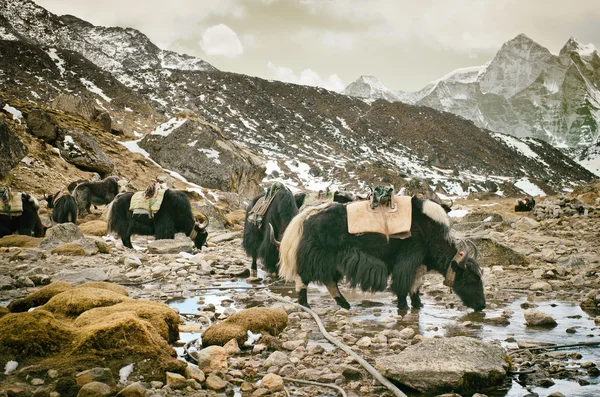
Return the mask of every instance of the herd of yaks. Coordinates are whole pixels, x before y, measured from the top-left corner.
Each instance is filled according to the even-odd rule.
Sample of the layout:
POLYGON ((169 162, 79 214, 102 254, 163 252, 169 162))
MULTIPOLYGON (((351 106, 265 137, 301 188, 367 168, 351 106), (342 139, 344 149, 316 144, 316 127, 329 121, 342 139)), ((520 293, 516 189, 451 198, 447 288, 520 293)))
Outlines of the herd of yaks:
MULTIPOLYGON (((311 281, 325 285, 337 304, 345 308, 351 307, 338 288, 338 282, 345 278, 354 287, 373 292, 386 290, 391 276, 391 289, 398 297, 398 310, 408 310, 407 299, 410 295, 412 308, 420 308, 419 288, 425 271, 436 271, 445 277, 444 284, 452 288, 466 306, 478 311, 484 309, 486 305, 483 283, 483 271, 477 261, 477 249, 472 242, 455 239, 450 234, 450 222, 447 214, 448 206, 414 196, 410 200, 411 212, 410 233, 403 238, 394 238, 378 233, 365 233, 353 234, 348 231, 347 207, 350 195, 339 194, 336 200, 313 206, 304 205, 304 193, 294 195, 287 187, 280 184, 276 189, 271 188, 252 199, 247 208, 242 247, 252 259, 251 272, 256 275, 259 258, 267 271, 295 283, 299 303, 308 307, 307 286, 311 281), (254 213, 258 201, 270 192, 269 200, 259 217, 254 213)), ((119 177, 108 177, 101 181, 77 181, 69 185, 66 192, 60 192, 43 197, 53 211, 51 218, 55 223, 74 222, 94 205, 108 205, 107 215, 108 231, 119 235, 124 246, 132 249, 131 235, 152 235, 159 239, 173 239, 176 233, 185 233, 199 250, 206 244, 208 220, 201 222, 194 217, 189 199, 185 192, 168 189, 164 194, 160 209, 152 214, 136 214, 130 208, 133 192, 119 193, 119 177)), ((38 215, 39 203, 32 195, 21 193, 23 210, 20 214, 0 213, 0 237, 15 233, 39 237, 45 236, 45 228, 38 215)), ((381 198, 392 192, 380 190, 381 198)))

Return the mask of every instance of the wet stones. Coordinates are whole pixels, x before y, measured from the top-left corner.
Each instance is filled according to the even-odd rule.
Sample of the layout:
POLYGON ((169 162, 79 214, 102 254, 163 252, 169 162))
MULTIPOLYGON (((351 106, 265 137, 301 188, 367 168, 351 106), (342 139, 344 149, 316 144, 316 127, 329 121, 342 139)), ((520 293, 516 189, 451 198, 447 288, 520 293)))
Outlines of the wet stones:
POLYGON ((524 311, 524 316, 526 321, 526 325, 531 326, 538 326, 553 327, 557 325, 557 323, 552 316, 537 309, 528 309, 524 311))

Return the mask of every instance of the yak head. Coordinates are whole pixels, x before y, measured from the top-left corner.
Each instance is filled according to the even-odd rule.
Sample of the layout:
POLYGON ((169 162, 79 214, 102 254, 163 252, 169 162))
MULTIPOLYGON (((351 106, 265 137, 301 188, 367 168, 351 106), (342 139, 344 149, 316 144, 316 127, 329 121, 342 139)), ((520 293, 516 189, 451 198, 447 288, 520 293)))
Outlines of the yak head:
POLYGON ((193 241, 196 248, 201 250, 203 246, 207 246, 207 241, 208 233, 206 229, 208 227, 209 221, 207 217, 204 222, 201 223, 198 221, 195 222, 193 229, 190 235, 190 237, 193 241))
POLYGON ((464 251, 458 248, 458 253, 452 260, 447 274, 446 285, 450 286, 466 306, 478 311, 485 309, 486 303, 483 282, 483 271, 477 261, 478 252, 476 247, 473 242, 469 241, 465 243, 461 241, 458 244, 460 248, 464 248, 464 251), (450 281, 448 281, 450 275, 450 281))

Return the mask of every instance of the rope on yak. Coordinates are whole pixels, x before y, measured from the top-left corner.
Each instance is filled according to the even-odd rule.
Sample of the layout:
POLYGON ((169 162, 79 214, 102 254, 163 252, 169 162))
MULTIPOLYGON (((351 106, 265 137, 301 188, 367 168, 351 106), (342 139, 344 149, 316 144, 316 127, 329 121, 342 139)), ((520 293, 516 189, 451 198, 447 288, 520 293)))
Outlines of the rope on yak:
POLYGON ((297 303, 289 301, 281 297, 274 294, 268 294, 271 298, 284 303, 295 305, 311 315, 317 324, 321 332, 325 338, 352 357, 379 382, 387 388, 398 397, 408 397, 391 382, 383 376, 370 364, 346 345, 328 333, 320 317, 312 310, 297 303))

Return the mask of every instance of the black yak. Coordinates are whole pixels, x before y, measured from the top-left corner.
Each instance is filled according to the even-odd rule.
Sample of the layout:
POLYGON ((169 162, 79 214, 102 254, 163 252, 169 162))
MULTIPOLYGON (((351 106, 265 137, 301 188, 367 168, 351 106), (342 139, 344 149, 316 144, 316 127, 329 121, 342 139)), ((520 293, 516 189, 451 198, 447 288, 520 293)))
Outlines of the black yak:
POLYGON ((66 222, 76 223, 78 209, 76 201, 71 194, 58 192, 44 197, 47 202, 47 207, 53 210, 51 220, 57 223, 68 223, 66 222))
POLYGON ((114 200, 119 192, 119 177, 115 176, 110 176, 101 181, 95 182, 87 181, 77 184, 73 191, 73 196, 76 201, 78 209, 78 216, 82 217, 85 211, 91 214, 90 205, 107 205, 114 200))
POLYGON ((450 285, 466 306, 478 310, 485 309, 485 298, 482 279, 482 271, 476 260, 476 252, 470 252, 465 243, 464 248, 450 236, 449 219, 444 209, 437 203, 413 197, 411 201, 412 211, 411 236, 405 239, 390 238, 388 243, 385 235, 374 233, 355 235, 348 232, 347 209, 343 204, 330 203, 306 209, 294 218, 286 230, 280 245, 281 262, 279 272, 280 276, 296 283, 299 303, 307 307, 307 285, 311 282, 323 283, 337 303, 344 308, 350 307, 347 301, 340 293, 337 283, 345 276, 353 287, 360 286, 363 291, 382 291, 387 288, 389 275, 392 279, 391 289, 398 296, 398 310, 407 310, 406 295, 415 292, 413 285, 423 264, 427 270, 434 270, 446 276, 446 284, 450 285))
POLYGON ((280 238, 288 224, 294 216, 298 214, 298 209, 302 206, 306 196, 305 193, 299 193, 295 195, 286 187, 282 184, 274 185, 268 189, 273 191, 274 196, 264 215, 258 215, 262 219, 257 219, 255 215, 250 213, 256 204, 267 193, 261 193, 253 198, 247 208, 245 222, 242 245, 247 255, 252 257, 251 274, 256 277, 257 272, 257 259, 260 258, 267 272, 272 273, 277 273, 279 258, 279 253, 276 246, 271 243, 269 232, 269 223, 274 229, 275 235, 280 238))
POLYGON ((0 238, 7 235, 15 233, 23 235, 38 237, 44 237, 46 228, 42 223, 38 213, 39 208, 39 204, 35 197, 25 193, 21 193, 22 211, 19 216, 11 215, 3 212, 3 204, 0 198, 0 238))
POLYGON ((176 233, 185 233, 193 241, 196 248, 201 249, 206 242, 208 234, 206 230, 208 220, 201 224, 195 221, 190 202, 185 192, 168 189, 164 194, 163 200, 159 210, 151 217, 147 215, 134 215, 130 208, 131 199, 134 193, 130 192, 121 194, 110 204, 108 212, 108 231, 119 235, 124 246, 132 249, 131 235, 153 235, 157 239, 174 239, 176 233))

